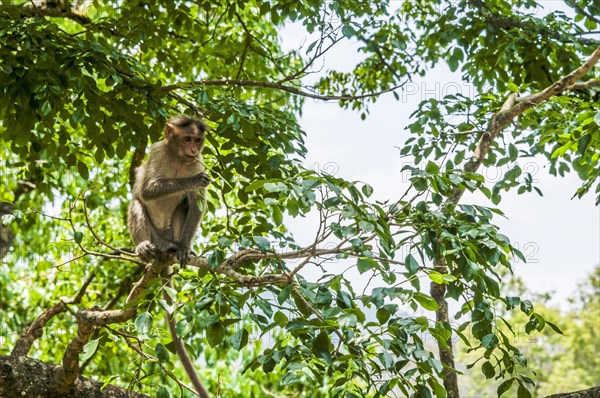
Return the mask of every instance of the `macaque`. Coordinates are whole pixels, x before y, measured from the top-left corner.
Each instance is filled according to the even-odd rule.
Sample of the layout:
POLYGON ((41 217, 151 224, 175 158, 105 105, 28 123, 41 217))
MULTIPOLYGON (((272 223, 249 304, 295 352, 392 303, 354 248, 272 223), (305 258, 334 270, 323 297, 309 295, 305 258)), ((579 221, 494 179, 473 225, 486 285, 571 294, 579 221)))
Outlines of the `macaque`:
MULTIPOLYGON (((138 168, 133 190, 133 199, 128 210, 128 228, 136 245, 135 252, 143 261, 166 261, 174 255, 183 266, 189 260, 191 241, 202 217, 206 202, 205 193, 211 178, 204 172, 203 159, 201 153, 208 127, 203 121, 180 115, 172 118, 165 125, 165 138, 152 146, 148 160, 138 168)), ((176 334, 175 321, 167 312, 167 323, 179 357, 200 398, 209 398, 209 394, 199 379, 183 343, 176 334)), ((171 271, 168 267, 162 275, 167 278, 167 284, 172 286, 169 279, 171 271)), ((165 294, 165 301, 170 302, 169 296, 165 294)))
POLYGON ((129 230, 136 245, 135 253, 145 262, 155 259, 164 260, 173 255, 183 264, 188 260, 190 252, 190 244, 202 216, 199 199, 204 211, 205 203, 205 190, 211 179, 205 172, 201 153, 205 138, 205 132, 208 128, 204 122, 184 116, 175 116, 165 124, 165 139, 153 145, 148 160, 139 167, 133 190, 133 199, 129 207, 128 218, 129 230))

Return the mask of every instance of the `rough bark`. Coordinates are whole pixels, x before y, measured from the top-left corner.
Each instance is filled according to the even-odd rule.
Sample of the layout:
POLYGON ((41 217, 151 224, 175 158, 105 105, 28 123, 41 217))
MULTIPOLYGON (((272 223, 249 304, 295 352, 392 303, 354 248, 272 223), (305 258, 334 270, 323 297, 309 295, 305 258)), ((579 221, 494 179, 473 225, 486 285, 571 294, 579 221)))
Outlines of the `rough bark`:
POLYGON ((596 386, 588 389, 574 392, 560 393, 544 397, 546 398, 595 398, 600 397, 600 386, 596 386))
POLYGON ((57 366, 34 359, 21 356, 0 356, 0 397, 7 398, 39 397, 50 398, 60 397, 65 398, 144 398, 148 396, 110 385, 101 390, 103 383, 81 377, 77 378, 64 395, 60 395, 53 388, 53 379, 57 366))

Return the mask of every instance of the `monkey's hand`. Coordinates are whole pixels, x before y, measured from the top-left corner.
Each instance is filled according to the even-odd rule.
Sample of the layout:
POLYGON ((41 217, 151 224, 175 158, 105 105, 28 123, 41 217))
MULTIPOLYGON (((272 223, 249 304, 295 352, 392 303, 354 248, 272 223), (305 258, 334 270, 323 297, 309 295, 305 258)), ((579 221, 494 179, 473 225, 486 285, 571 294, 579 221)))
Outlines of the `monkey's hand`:
POLYGON ((139 257, 142 261, 147 262, 154 260, 157 256, 157 247, 149 241, 143 241, 136 246, 135 252, 139 257))
POLYGON ((209 176, 206 173, 202 172, 194 176, 194 178, 198 187, 207 187, 211 181, 209 176))

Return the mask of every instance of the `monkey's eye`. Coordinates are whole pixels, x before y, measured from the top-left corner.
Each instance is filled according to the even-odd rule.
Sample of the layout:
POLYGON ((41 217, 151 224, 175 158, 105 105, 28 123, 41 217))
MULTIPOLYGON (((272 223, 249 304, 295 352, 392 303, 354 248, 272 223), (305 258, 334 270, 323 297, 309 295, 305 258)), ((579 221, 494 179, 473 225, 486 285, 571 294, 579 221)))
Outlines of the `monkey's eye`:
POLYGON ((190 137, 186 137, 184 138, 185 142, 191 142, 192 138, 190 137))
POLYGON ((200 142, 201 144, 202 140, 201 138, 197 138, 196 137, 195 142, 199 144, 200 142))

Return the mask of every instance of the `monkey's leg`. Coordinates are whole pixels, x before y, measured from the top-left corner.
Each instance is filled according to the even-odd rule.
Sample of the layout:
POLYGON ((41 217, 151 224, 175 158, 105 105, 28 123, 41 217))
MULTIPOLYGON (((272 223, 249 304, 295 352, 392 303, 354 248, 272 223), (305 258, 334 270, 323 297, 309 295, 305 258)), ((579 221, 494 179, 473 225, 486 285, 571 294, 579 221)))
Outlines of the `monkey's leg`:
POLYGON ((154 228, 147 213, 144 208, 144 206, 138 199, 133 199, 129 206, 128 215, 128 224, 130 232, 134 241, 137 245, 135 251, 142 261, 150 261, 157 257, 157 247, 151 242, 152 234, 154 228))

